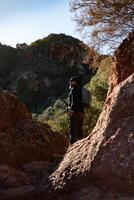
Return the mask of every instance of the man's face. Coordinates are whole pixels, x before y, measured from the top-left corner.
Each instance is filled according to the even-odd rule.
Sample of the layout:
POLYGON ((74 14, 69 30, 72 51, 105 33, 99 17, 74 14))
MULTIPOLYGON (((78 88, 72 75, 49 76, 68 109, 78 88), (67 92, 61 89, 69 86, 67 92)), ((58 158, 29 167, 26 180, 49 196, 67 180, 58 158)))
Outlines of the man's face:
POLYGON ((70 86, 73 87, 78 84, 74 81, 72 79, 70 82, 70 86))

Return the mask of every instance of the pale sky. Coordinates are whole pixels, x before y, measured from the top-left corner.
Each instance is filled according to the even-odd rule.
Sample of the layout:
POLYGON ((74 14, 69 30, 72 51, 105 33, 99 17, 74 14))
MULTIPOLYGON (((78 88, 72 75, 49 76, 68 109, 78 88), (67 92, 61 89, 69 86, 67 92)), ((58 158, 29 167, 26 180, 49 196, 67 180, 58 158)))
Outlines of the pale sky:
POLYGON ((9 45, 15 47, 17 43, 25 43, 29 44, 33 42, 38 39, 41 39, 48 36, 49 34, 54 33, 65 33, 66 35, 70 35, 77 38, 82 40, 82 36, 77 32, 76 31, 76 23, 72 21, 72 15, 69 10, 69 0, 0 0, 0 42, 3 44, 9 45))

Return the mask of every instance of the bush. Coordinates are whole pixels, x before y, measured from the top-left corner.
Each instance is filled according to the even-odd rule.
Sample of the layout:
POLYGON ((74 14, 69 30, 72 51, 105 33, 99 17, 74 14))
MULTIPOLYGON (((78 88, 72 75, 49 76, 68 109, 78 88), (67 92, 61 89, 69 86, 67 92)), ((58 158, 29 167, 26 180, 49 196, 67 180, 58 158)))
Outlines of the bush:
POLYGON ((62 100, 58 99, 53 106, 49 107, 44 111, 43 112, 41 115, 38 115, 37 120, 44 123, 48 123, 52 128, 55 132, 56 131, 60 132, 66 135, 68 134, 68 123, 67 108, 65 104, 62 100))
POLYGON ((91 102, 90 109, 86 109, 85 114, 84 129, 85 135, 86 135, 90 134, 95 125, 102 110, 104 102, 107 96, 108 86, 109 76, 110 68, 112 60, 111 57, 106 57, 108 58, 104 58, 100 63, 100 65, 97 72, 93 78, 91 80, 86 86, 91 92, 91 102))

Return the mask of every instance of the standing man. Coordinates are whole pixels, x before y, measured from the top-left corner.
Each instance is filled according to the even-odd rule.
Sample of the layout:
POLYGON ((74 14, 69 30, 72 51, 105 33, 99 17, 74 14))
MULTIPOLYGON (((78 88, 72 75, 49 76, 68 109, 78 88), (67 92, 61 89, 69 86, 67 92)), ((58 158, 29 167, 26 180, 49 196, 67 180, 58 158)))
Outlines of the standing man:
POLYGON ((82 81, 79 77, 75 76, 70 79, 70 83, 69 104, 69 113, 70 123, 69 127, 70 131, 70 140, 71 144, 72 144, 78 140, 84 138, 83 131, 82 131, 84 116, 84 106, 82 102, 82 81))

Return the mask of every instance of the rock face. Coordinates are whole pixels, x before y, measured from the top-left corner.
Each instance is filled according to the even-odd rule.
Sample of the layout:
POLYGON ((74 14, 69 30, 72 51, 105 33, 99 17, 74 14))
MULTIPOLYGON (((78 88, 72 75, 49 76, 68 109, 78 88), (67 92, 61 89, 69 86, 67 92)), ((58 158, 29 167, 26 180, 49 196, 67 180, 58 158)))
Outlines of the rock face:
POLYGON ((130 75, 134 72, 134 38, 134 32, 130 33, 128 38, 126 38, 122 44, 120 46, 115 52, 114 56, 114 60, 113 64, 111 68, 111 78, 110 82, 109 93, 112 92, 113 88, 118 84, 124 80, 130 75))
POLYGON ((33 121, 31 114, 23 104, 19 102, 18 98, 10 91, 2 91, 1 89, 0 94, 0 199, 21 199, 21 196, 33 194, 35 190, 35 186, 40 182, 42 178, 48 177, 61 158, 66 151, 68 144, 67 140, 64 136, 57 132, 52 131, 50 127, 46 124, 36 123, 38 122, 33 121))
POLYGON ((71 200, 75 199, 100 200, 109 199, 113 200, 120 199, 120 200, 127 199, 134 199, 134 172, 133 168, 134 164, 134 153, 133 149, 134 139, 134 62, 131 60, 134 54, 134 34, 132 33, 129 37, 117 50, 115 56, 115 66, 114 64, 115 71, 113 71, 112 78, 113 81, 113 74, 117 81, 115 85, 115 81, 111 82, 113 88, 106 100, 103 110, 93 131, 90 136, 76 143, 70 147, 59 167, 50 177, 45 189, 44 192, 48 199, 54 199, 58 200, 62 199, 66 200, 67 199, 71 200), (130 65, 130 66, 126 65, 126 59, 130 65), (125 55, 124 57, 124 52, 130 52, 125 55))
POLYGON ((23 104, 19 102, 17 98, 14 95, 14 94, 9 91, 0 91, 0 124, 0 131, 7 132, 9 131, 20 123, 27 120, 32 120, 32 118, 31 114, 23 104))
POLYGON ((18 47, 15 49, 1 45, 0 46, 0 55, 1 59, 0 72, 0 87, 3 89, 8 89, 16 91, 17 95, 21 100, 30 110, 35 111, 39 110, 40 107, 47 107, 55 98, 60 96, 67 90, 68 86, 68 81, 70 77, 74 75, 78 75, 82 77, 85 83, 90 79, 92 75, 92 71, 91 66, 93 62, 94 57, 94 53, 88 46, 84 44, 80 41, 70 36, 67 36, 63 34, 52 34, 47 37, 41 40, 35 41, 29 47, 25 44, 16 45, 18 47))
POLYGON ((37 123, 32 120, 31 114, 22 103, 20 103, 18 99, 12 94, 7 91, 1 91, 0 94, 0 151, 0 163, 8 164, 11 166, 21 166, 21 165, 29 162, 43 160, 47 161, 52 159, 53 154, 63 154, 67 145, 66 139, 60 134, 52 131, 50 127, 46 124, 37 123))

